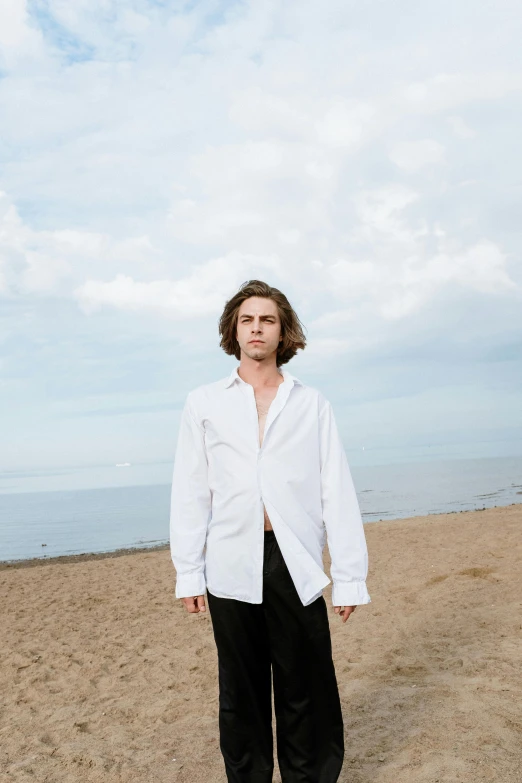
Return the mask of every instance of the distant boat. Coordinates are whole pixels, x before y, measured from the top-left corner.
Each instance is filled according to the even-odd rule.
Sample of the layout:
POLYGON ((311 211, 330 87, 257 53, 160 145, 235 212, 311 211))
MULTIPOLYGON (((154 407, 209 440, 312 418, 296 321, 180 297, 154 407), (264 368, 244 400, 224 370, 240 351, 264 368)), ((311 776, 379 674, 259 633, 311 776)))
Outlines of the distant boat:
POLYGON ((123 463, 116 463, 115 467, 126 467, 131 466, 131 463, 127 462, 123 463))

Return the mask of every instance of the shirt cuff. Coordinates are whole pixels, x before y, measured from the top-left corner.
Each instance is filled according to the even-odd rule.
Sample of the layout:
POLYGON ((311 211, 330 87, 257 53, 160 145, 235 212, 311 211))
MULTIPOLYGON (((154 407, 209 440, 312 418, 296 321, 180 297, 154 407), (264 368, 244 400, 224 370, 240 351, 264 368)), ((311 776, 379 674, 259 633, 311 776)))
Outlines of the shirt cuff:
POLYGON ((371 599, 367 589, 365 581, 342 582, 334 581, 332 591, 332 606, 352 606, 370 603, 371 599))
POLYGON ((205 595, 206 585, 205 576, 203 572, 196 572, 177 576, 175 594, 176 598, 195 597, 193 596, 205 595))

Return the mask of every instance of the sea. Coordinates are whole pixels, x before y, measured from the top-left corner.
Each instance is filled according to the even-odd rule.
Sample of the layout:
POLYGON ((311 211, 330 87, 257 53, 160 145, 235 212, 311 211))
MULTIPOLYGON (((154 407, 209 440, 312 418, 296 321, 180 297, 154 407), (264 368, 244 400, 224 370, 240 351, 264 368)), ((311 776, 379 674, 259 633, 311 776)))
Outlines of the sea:
MULTIPOLYGON (((124 548, 148 548, 168 543, 171 464, 130 465, 126 463, 115 466, 89 466, 41 471, 0 471, 0 562, 90 553, 109 552, 124 548)), ((522 502, 522 457, 498 457, 475 459, 452 459, 384 465, 358 465, 351 468, 364 523, 423 515, 482 509, 522 502)))

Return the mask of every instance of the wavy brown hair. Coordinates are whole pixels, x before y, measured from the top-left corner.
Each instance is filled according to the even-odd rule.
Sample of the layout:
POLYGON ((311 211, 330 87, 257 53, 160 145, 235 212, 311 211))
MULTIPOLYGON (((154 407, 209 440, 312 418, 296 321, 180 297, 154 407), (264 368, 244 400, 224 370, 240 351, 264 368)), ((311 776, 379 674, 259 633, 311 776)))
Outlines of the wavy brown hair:
POLYGON ((241 305, 245 300, 251 297, 260 297, 273 300, 277 307, 281 323, 281 333, 282 339, 279 344, 276 361, 278 367, 290 361, 296 354, 298 349, 305 349, 306 341, 303 330, 303 326, 287 298, 280 290, 260 280, 249 280, 242 284, 236 294, 226 302, 224 309, 219 321, 220 346, 229 355, 233 355, 239 361, 241 350, 236 337, 237 329, 238 312, 241 305))

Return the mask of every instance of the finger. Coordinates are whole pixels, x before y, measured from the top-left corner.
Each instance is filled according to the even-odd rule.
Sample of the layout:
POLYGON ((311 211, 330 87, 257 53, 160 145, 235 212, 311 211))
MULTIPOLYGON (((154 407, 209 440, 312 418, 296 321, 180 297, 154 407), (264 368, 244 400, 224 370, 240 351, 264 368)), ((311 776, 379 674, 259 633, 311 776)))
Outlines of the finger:
POLYGON ((201 612, 205 612, 206 611, 205 600, 203 595, 201 595, 196 597, 196 602, 201 612))
POLYGON ((338 614, 340 610, 340 606, 334 606, 334 611, 337 615, 338 614))
POLYGON ((182 599, 182 601, 184 604, 187 611, 191 613, 198 612, 199 610, 195 604, 194 597, 187 597, 182 599))

